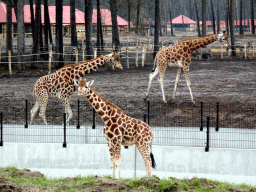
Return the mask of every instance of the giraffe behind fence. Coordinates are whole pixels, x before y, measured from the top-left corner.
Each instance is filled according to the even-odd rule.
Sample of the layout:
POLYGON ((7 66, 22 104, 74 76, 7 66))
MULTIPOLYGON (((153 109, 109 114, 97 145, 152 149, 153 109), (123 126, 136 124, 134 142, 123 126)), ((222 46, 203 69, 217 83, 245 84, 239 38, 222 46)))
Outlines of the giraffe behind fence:
POLYGON ((151 165, 154 169, 155 165, 154 157, 152 153, 152 149, 153 133, 152 129, 149 125, 142 121, 138 119, 133 118, 125 114, 119 107, 108 101, 97 92, 89 86, 93 85, 93 81, 86 82, 86 79, 80 79, 78 86, 78 95, 85 95, 87 99, 94 108, 98 114, 102 119, 104 121, 105 125, 103 132, 107 141, 110 154, 111 162, 111 167, 113 170, 113 177, 115 177, 115 168, 119 169, 118 170, 118 178, 120 178, 121 154, 121 145, 130 146, 135 144, 142 156, 144 161, 147 173, 147 176, 151 177, 151 165))
POLYGON ((34 96, 36 100, 35 104, 31 111, 31 120, 30 124, 32 124, 35 116, 39 109, 40 108, 39 116, 43 119, 44 123, 47 124, 47 121, 45 116, 46 108, 48 101, 49 97, 56 97, 61 100, 62 103, 65 107, 65 111, 68 115, 67 120, 67 124, 71 118, 73 114, 70 105, 69 100, 70 102, 70 97, 74 92, 76 90, 74 82, 76 80, 92 71, 96 71, 98 67, 103 65, 109 61, 111 65, 116 67, 120 69, 123 69, 117 52, 113 51, 115 52, 109 54, 103 55, 93 59, 80 63, 73 64, 65 66, 61 68, 52 74, 46 75, 38 79, 34 86, 33 91, 34 96))
POLYGON ((172 67, 178 67, 178 69, 173 95, 173 99, 175 98, 177 86, 179 81, 182 69, 186 76, 187 86, 189 90, 192 102, 194 103, 191 87, 190 86, 191 84, 189 76, 189 68, 191 61, 191 52, 199 48, 214 42, 214 41, 218 40, 228 48, 226 49, 230 49, 230 45, 225 32, 218 34, 214 34, 202 37, 186 39, 182 40, 176 44, 167 48, 163 48, 156 54, 154 64, 153 72, 149 76, 149 83, 147 91, 144 100, 147 100, 151 85, 152 81, 159 72, 159 78, 158 80, 160 84, 163 96, 163 101, 167 103, 164 92, 163 80, 165 72, 167 66, 172 67))

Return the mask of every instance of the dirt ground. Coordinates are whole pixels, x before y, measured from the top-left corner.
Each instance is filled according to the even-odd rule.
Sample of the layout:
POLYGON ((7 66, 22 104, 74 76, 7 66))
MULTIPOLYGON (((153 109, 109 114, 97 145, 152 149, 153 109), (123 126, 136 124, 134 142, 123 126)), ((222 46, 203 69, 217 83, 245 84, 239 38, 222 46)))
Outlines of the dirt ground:
POLYGON ((108 177, 95 176, 89 180, 84 179, 84 180, 78 177, 70 178, 64 178, 54 182, 46 182, 44 175, 38 172, 34 172, 27 169, 20 170, 12 167, 6 168, 0 168, 0 192, 11 192, 44 191, 90 191, 94 192, 107 191, 131 191, 135 192, 152 191, 194 191, 195 189, 221 191, 243 192, 248 191, 256 191, 256 188, 250 187, 245 188, 244 186, 224 185, 221 186, 218 182, 210 181, 203 179, 194 178, 190 179, 181 180, 174 178, 170 178, 164 182, 159 179, 158 177, 154 176, 151 178, 146 178, 146 177, 135 180, 131 180, 123 179, 119 180, 108 177), (31 182, 26 182, 29 177, 31 182))
MULTIPOLYGON (((177 115, 185 117, 194 113, 200 114, 200 103, 205 102, 205 106, 209 105, 209 109, 205 109, 207 112, 216 114, 216 102, 219 102, 220 110, 220 118, 227 124, 232 120, 232 127, 251 128, 255 128, 256 122, 255 116, 256 110, 256 61, 249 59, 230 59, 220 60, 216 59, 211 61, 205 60, 201 61, 193 60, 190 67, 190 77, 192 85, 191 87, 196 104, 192 104, 184 75, 182 75, 177 88, 176 98, 173 101, 172 96, 177 70, 177 68, 167 68, 164 79, 164 85, 165 93, 168 103, 163 103, 161 90, 157 77, 153 80, 148 99, 150 102, 150 113, 159 115, 163 117, 170 118, 174 123, 177 115), (230 120, 230 114, 237 119, 230 120)), ((130 69, 127 69, 125 60, 121 60, 125 70, 112 69, 108 65, 101 67, 95 72, 86 75, 87 80, 95 80, 92 87, 108 100, 119 106, 129 114, 138 114, 145 113, 147 106, 143 99, 145 96, 148 85, 149 78, 153 65, 152 61, 147 61, 144 67, 137 67, 130 63, 130 69)), ((11 112, 24 111, 24 100, 28 98, 29 104, 29 112, 34 102, 33 97, 33 85, 40 76, 47 74, 47 71, 31 71, 23 74, 19 73, 9 76, 2 72, 0 75, 0 111, 7 111, 11 112)), ((76 91, 71 98, 72 109, 77 108, 75 103, 78 99, 88 104, 84 97, 78 97, 76 91)), ((50 100, 49 103, 54 102, 54 109, 61 108, 61 103, 55 100, 50 100)), ((49 105, 47 109, 48 117, 51 110, 49 105)), ((179 121, 173 124, 179 127, 179 121)), ((16 116, 14 122, 20 120, 16 116)))

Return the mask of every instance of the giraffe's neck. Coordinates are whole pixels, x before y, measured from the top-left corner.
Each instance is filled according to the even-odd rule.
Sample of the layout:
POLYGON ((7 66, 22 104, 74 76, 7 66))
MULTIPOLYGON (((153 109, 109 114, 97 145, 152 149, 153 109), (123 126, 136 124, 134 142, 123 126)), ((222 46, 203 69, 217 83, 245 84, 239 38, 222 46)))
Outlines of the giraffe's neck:
POLYGON ((188 52, 191 53, 192 51, 205 46, 206 45, 210 44, 217 40, 218 36, 218 34, 214 34, 210 35, 202 37, 194 38, 190 39, 186 39, 179 42, 181 44, 188 47, 188 52))
POLYGON ((55 72, 60 73, 65 73, 62 75, 64 78, 77 79, 78 79, 91 72, 92 71, 96 71, 96 69, 100 66, 104 65, 108 60, 109 62, 109 54, 106 54, 93 59, 89 60, 85 62, 69 65, 63 67, 57 71, 55 72))
POLYGON ((122 111, 119 107, 108 101, 97 92, 93 89, 90 87, 89 87, 87 92, 86 95, 87 98, 90 103, 94 108, 98 114, 102 119, 105 123, 110 119, 111 116, 112 118, 117 111, 122 111))

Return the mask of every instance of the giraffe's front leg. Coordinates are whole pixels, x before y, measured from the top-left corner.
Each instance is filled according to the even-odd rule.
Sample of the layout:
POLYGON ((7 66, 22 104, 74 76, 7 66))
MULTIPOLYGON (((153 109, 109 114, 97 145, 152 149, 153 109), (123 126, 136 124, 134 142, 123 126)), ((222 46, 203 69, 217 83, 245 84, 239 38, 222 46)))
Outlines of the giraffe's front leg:
POLYGON ((61 96, 60 98, 62 102, 65 107, 65 113, 67 114, 67 118, 66 121, 67 124, 68 126, 69 122, 73 115, 72 110, 70 106, 69 99, 69 97, 62 96, 64 97, 61 96))
POLYGON ((181 72, 181 68, 179 68, 177 73, 176 82, 175 80, 175 85, 173 93, 173 97, 171 98, 175 99, 176 93, 178 82, 180 78, 181 72))
POLYGON ((158 73, 158 67, 156 67, 155 71, 150 74, 149 77, 149 83, 146 95, 144 99, 146 101, 147 100, 151 85, 152 82, 155 77, 158 73))
POLYGON ((196 102, 194 101, 192 91, 190 85, 191 87, 191 84, 189 76, 189 70, 190 69, 187 68, 183 69, 183 70, 186 75, 186 79, 188 88, 190 93, 191 99, 191 100, 194 104, 196 102))
POLYGON ((161 77, 160 75, 158 80, 160 84, 162 92, 163 97, 163 101, 166 103, 167 103, 164 92, 163 78, 162 75, 161 77))

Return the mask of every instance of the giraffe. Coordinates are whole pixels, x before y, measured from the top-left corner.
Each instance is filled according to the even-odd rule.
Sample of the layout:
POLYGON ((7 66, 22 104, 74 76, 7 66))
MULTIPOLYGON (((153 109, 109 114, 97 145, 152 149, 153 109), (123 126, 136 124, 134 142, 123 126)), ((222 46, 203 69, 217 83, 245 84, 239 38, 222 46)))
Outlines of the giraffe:
POLYGON ((167 66, 172 67, 178 67, 178 70, 175 83, 173 95, 172 99, 175 99, 176 91, 178 83, 182 70, 185 73, 186 77, 187 86, 189 90, 192 102, 195 103, 193 97, 190 85, 191 85, 189 74, 189 68, 191 60, 191 52, 194 50, 209 44, 215 41, 219 40, 223 44, 224 44, 227 49, 231 48, 225 31, 222 33, 209 35, 202 37, 185 39, 172 46, 160 49, 160 51, 156 54, 154 62, 154 67, 151 74, 149 76, 149 83, 146 95, 144 100, 147 100, 151 85, 152 81, 159 72, 159 76, 158 80, 160 84, 163 96, 163 100, 166 104, 166 100, 164 92, 163 80, 165 72, 167 66))
POLYGON ((155 169, 155 162, 154 157, 152 153, 152 146, 153 134, 152 129, 149 125, 142 121, 138 119, 133 118, 125 114, 124 111, 114 104, 108 101, 92 88, 91 87, 94 81, 87 82, 86 79, 80 79, 78 85, 78 96, 85 95, 90 104, 92 105, 98 114, 104 122, 105 126, 103 131, 107 142, 110 154, 111 164, 111 168, 113 171, 113 177, 115 177, 115 168, 117 168, 118 174, 118 178, 120 178, 121 160, 121 145, 128 146, 135 144, 143 158, 146 168, 147 176, 151 177, 151 166, 155 169))
POLYGON ((33 90, 33 94, 36 100, 35 104, 31 111, 31 120, 30 124, 33 124, 33 119, 36 114, 40 108, 39 116, 43 119, 44 122, 47 126, 47 121, 45 116, 46 108, 48 101, 49 97, 56 97, 61 100, 62 103, 65 107, 65 111, 68 115, 67 120, 67 124, 71 118, 73 114, 69 103, 70 97, 76 89, 75 87, 74 80, 78 80, 81 77, 91 72, 91 71, 95 71, 98 67, 103 65, 109 61, 114 68, 114 66, 120 69, 123 69, 119 59, 118 52, 114 51, 114 52, 109 54, 103 55, 98 57, 81 63, 77 63, 65 66, 61 68, 52 74, 46 75, 38 79, 34 86, 33 90))

